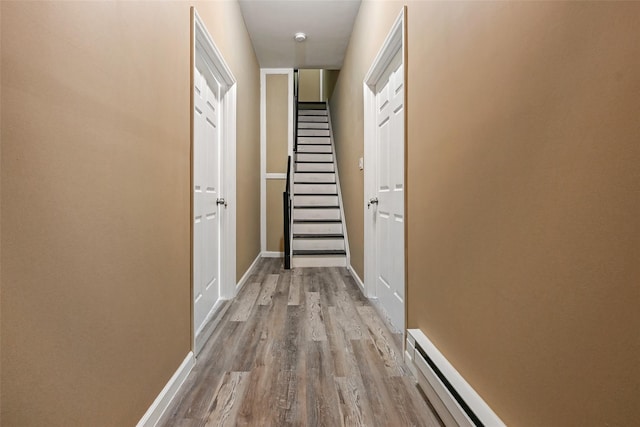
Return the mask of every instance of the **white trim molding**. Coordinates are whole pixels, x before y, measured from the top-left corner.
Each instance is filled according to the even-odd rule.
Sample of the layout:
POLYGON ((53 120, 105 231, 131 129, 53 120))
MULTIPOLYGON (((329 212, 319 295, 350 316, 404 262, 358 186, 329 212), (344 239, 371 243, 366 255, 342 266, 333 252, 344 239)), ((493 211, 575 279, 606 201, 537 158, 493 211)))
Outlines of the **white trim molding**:
POLYGON ((364 233, 364 273, 365 285, 363 289, 365 296, 372 298, 377 296, 374 278, 375 274, 376 241, 373 235, 374 225, 374 215, 368 207, 367 204, 368 199, 376 192, 375 183, 375 170, 376 158, 375 140, 376 136, 375 131, 375 117, 376 113, 375 102, 376 101, 374 92, 369 87, 363 82, 364 114, 363 120, 364 126, 364 195, 363 199, 364 233))
POLYGON ((152 427, 156 425, 177 394, 184 382, 195 365, 195 358, 193 352, 189 352, 183 361, 162 390, 137 424, 137 427, 152 427))
POLYGON ((408 329, 407 334, 405 360, 417 379, 420 385, 445 425, 454 425, 464 427, 474 427, 478 425, 484 425, 494 427, 505 427, 504 423, 498 416, 420 329, 408 329))
POLYGON ((260 246, 262 254, 266 252, 267 240, 266 208, 267 204, 266 197, 266 181, 269 179, 286 179, 286 173, 268 173, 266 169, 267 148, 266 99, 266 76, 270 74, 288 75, 288 155, 293 155, 293 116, 294 112, 293 99, 293 83, 294 75, 293 68, 262 68, 260 71, 260 178, 260 246))
POLYGON ((220 271, 223 282, 220 290, 222 299, 230 299, 236 296, 235 288, 236 276, 236 228, 237 214, 236 203, 237 199, 236 194, 236 85, 232 85, 223 99, 224 117, 223 131, 227 145, 224 150, 225 174, 223 178, 223 194, 227 203, 222 216, 223 225, 222 227, 223 233, 221 245, 222 250, 220 271))

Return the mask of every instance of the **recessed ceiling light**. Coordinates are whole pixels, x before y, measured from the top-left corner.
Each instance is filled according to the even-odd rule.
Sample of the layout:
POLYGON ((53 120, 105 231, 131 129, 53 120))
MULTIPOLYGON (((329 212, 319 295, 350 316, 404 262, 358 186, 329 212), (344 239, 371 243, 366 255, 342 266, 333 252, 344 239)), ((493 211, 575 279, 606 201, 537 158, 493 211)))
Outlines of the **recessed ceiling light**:
POLYGON ((306 40, 307 36, 305 33, 301 32, 297 32, 294 36, 294 40, 298 42, 302 42, 306 40))

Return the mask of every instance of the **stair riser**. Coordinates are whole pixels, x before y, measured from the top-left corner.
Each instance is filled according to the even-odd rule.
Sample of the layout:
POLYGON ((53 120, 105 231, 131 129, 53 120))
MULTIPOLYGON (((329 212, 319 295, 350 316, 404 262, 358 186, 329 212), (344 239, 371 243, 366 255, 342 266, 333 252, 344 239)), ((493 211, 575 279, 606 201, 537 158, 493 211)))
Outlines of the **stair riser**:
POLYGON ((341 223, 293 223, 293 234, 340 234, 343 232, 341 223))
POLYGON ((297 134, 301 137, 308 136, 312 136, 329 137, 329 130, 311 129, 299 129, 297 134))
POLYGON ((294 182, 324 182, 335 183, 335 173, 304 173, 296 172, 294 175, 294 182))
POLYGON ((298 153, 296 156, 296 160, 299 161, 328 161, 333 162, 333 154, 329 153, 317 154, 302 153, 298 153))
POLYGON ((327 123, 328 121, 328 117, 324 116, 307 116, 299 114, 298 117, 298 121, 299 123, 306 122, 327 123))
POLYGON ((297 153, 304 153, 308 152, 321 153, 332 153, 332 150, 331 145, 326 144, 328 145, 299 145, 297 151, 297 153))
POLYGON ((338 196, 324 196, 320 195, 312 196, 294 196, 294 206, 333 206, 338 205, 338 196))
POLYGON ((326 209, 294 209, 293 216, 294 220, 301 219, 314 219, 331 220, 335 220, 340 219, 340 210, 336 208, 326 209))
POLYGON ((292 259, 292 267, 296 268, 311 267, 347 267, 346 256, 315 256, 311 257, 305 256, 298 256, 294 255, 292 259))
POLYGON ((304 172, 325 171, 334 172, 334 163, 297 163, 295 167, 295 172, 304 172))
POLYGON ((298 124, 298 128, 299 130, 308 129, 317 129, 328 130, 329 128, 329 124, 327 123, 315 122, 299 122, 298 124))
POLYGON ((322 194, 337 194, 337 188, 336 184, 294 184, 294 193, 299 193, 322 194))
POLYGON ((309 110, 305 109, 300 109, 298 112, 299 117, 302 116, 327 116, 327 111, 324 109, 313 109, 309 110))
POLYGON ((309 137, 299 136, 298 138, 298 142, 299 146, 303 144, 324 145, 326 144, 330 146, 330 138, 328 137, 309 137))
POLYGON ((303 250, 344 250, 344 239, 316 239, 294 238, 293 241, 293 249, 296 250, 300 249, 303 250))

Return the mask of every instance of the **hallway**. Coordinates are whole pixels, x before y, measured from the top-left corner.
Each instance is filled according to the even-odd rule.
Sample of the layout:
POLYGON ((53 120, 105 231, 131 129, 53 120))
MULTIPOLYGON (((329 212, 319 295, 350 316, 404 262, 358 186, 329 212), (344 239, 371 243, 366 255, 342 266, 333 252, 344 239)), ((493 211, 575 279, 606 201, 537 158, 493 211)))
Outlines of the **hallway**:
POLYGON ((197 427, 219 425, 279 426, 286 425, 313 426, 317 425, 408 426, 440 426, 440 422, 417 388, 402 359, 401 335, 391 333, 369 302, 362 294, 345 268, 314 268, 283 270, 281 259, 262 258, 253 275, 235 299, 228 303, 216 329, 199 356, 197 364, 160 422, 161 426, 197 427))

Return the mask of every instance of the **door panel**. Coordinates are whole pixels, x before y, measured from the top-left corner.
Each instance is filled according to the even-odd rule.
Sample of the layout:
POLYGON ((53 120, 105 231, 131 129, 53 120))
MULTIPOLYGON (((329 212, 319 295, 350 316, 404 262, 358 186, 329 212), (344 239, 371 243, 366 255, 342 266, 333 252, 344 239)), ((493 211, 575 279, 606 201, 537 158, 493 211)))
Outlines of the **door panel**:
POLYGON ((201 329, 206 318, 220 297, 219 262, 219 249, 220 221, 217 202, 219 195, 220 154, 219 137, 219 84, 212 78, 208 79, 196 68, 194 76, 194 149, 193 171, 194 193, 193 243, 194 317, 194 329, 196 333, 201 329))
POLYGON ((385 74, 385 79, 377 86, 376 103, 376 173, 376 196, 378 200, 374 224, 376 239, 376 289, 379 300, 394 326, 399 330, 404 330, 404 159, 404 67, 395 60, 385 74))

